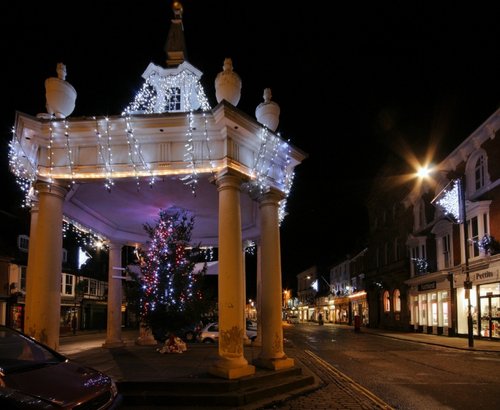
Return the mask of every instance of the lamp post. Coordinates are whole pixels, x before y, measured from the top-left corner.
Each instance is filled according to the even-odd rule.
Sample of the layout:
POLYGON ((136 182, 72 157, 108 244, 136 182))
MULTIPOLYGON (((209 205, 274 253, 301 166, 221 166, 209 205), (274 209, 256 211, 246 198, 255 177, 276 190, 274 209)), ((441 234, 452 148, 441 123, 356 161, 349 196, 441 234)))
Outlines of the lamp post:
POLYGON ((465 277, 464 286, 465 296, 467 300, 467 317, 468 339, 468 347, 474 347, 473 328, 473 324, 471 300, 470 292, 472 288, 472 283, 470 279, 469 266, 469 252, 466 205, 464 179, 464 175, 453 180, 444 188, 440 192, 431 202, 434 205, 438 206, 443 210, 445 214, 453 216, 457 222, 463 224, 464 255, 465 259, 464 263, 465 277))
POLYGON ((468 235, 467 222, 466 205, 464 181, 463 182, 463 175, 457 182, 459 188, 460 194, 460 199, 462 219, 464 239, 465 255, 465 270, 466 278, 464 282, 464 286, 465 296, 467 300, 467 317, 468 339, 468 347, 474 347, 473 328, 473 321, 472 314, 471 299, 470 292, 472 288, 472 282, 470 281, 469 264, 469 256, 468 235))

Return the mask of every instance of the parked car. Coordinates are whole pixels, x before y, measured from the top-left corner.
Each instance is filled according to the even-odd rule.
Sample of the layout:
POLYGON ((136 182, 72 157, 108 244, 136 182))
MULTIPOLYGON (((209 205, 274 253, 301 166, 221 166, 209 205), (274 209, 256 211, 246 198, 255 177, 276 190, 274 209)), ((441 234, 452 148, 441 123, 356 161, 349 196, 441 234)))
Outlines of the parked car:
POLYGON ((71 409, 75 408, 103 410, 116 409, 120 407, 122 399, 113 380, 107 375, 97 370, 78 363, 70 359, 21 332, 0 324, 0 409, 71 409))
MULTIPOLYGON (((198 340, 203 343, 217 343, 219 336, 219 327, 217 322, 212 322, 214 323, 210 323, 202 329, 198 337, 198 340)), ((251 341, 254 341, 257 335, 256 326, 254 331, 251 325, 249 327, 249 322, 247 322, 246 330, 247 336, 251 341)))
POLYGON ((299 323, 299 319, 297 315, 289 315, 287 318, 287 322, 291 324, 297 324, 299 323))

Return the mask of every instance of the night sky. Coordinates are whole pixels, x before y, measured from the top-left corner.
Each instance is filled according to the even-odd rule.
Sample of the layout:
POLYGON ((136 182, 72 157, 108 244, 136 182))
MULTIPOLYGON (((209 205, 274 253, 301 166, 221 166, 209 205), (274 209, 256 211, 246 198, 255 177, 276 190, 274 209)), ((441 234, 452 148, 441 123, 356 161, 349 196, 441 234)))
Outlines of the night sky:
MULTIPOLYGON (((437 144, 438 154, 445 155, 485 121, 500 106, 500 7, 492 2, 466 2, 463 7, 451 2, 420 1, 352 3, 332 2, 325 11, 321 2, 182 1, 188 61, 203 72, 202 82, 212 107, 216 105, 214 80, 226 57, 232 58, 234 70, 243 79, 242 96, 237 107, 253 117, 265 87, 271 87, 274 101, 281 106, 279 133, 309 156, 296 170, 295 184, 288 201, 289 214, 282 225, 282 267, 285 287, 296 287, 295 275, 314 264, 324 266, 363 246, 367 222, 363 199, 369 182, 388 154, 405 145, 421 158, 432 144, 437 144)), ((142 84, 142 74, 150 62, 164 66, 166 58, 164 47, 172 14, 171 1, 159 0, 141 2, 105 1, 55 1, 32 4, 21 2, 2 3, 0 17, 4 34, 1 41, 3 92, 1 169, 4 185, 16 187, 7 168, 8 146, 16 110, 34 115, 45 110, 44 79, 56 75, 56 63, 62 60, 67 66, 67 79, 78 92, 74 116, 120 114, 142 84)), ((5 209, 20 205, 14 189, 11 202, 1 205, 5 209)))

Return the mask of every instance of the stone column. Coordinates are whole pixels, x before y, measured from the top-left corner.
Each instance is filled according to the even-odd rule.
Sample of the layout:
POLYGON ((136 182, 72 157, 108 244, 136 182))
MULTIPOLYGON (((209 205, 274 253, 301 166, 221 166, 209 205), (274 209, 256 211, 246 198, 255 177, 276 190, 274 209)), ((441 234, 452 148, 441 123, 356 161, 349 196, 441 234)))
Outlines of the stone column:
POLYGON ((256 284, 256 299, 257 321, 257 336, 253 344, 255 346, 262 346, 262 308, 261 304, 262 296, 262 270, 261 251, 261 247, 259 243, 256 250, 257 254, 256 279, 257 283, 256 284))
POLYGON ((28 334, 27 323, 31 321, 31 310, 33 305, 30 299, 34 293, 35 286, 33 276, 36 247, 35 245, 36 241, 36 229, 38 222, 38 211, 39 213, 38 197, 36 200, 32 205, 30 211, 31 218, 30 223, 29 242, 27 267, 26 278, 25 313, 24 328, 24 332, 28 334))
POLYGON ((67 189, 61 186, 40 181, 36 183, 35 188, 38 192, 38 218, 35 212, 32 216, 34 224, 29 231, 34 243, 28 248, 35 253, 29 256, 28 271, 30 276, 28 288, 31 295, 26 298, 26 311, 24 328, 27 333, 55 350, 59 349, 61 292, 62 258, 62 230, 63 204, 67 189))
POLYGON ((279 191, 271 190, 262 195, 260 199, 261 239, 261 269, 262 295, 261 306, 262 312, 261 316, 262 326, 262 348, 259 356, 253 363, 258 366, 275 370, 294 366, 294 360, 286 356, 283 349, 282 304, 281 267, 280 252, 279 217, 278 213, 279 207, 279 202, 283 197, 279 191))
POLYGON ((121 329, 122 315, 121 311, 122 299, 122 272, 121 268, 122 244, 111 242, 109 246, 108 288, 107 313, 107 329, 106 340, 102 346, 102 347, 107 348, 119 347, 124 346, 121 336, 121 329))
POLYGON ((219 274, 218 283, 219 337, 218 358, 208 372, 214 375, 229 379, 234 379, 254 374, 256 367, 249 365, 244 356, 243 342, 246 329, 242 313, 245 309, 244 280, 242 265, 242 255, 241 248, 242 244, 240 194, 242 178, 236 175, 226 173, 216 179, 219 195, 219 274))
POLYGON ((242 273, 243 277, 242 286, 242 292, 244 299, 244 308, 242 312, 243 317, 244 331, 243 335, 244 337, 244 345, 248 345, 252 343, 251 342, 247 335, 246 326, 246 319, 247 321, 246 310, 247 304, 248 302, 246 296, 246 263, 245 261, 246 257, 246 253, 244 245, 243 244, 242 251, 242 273))

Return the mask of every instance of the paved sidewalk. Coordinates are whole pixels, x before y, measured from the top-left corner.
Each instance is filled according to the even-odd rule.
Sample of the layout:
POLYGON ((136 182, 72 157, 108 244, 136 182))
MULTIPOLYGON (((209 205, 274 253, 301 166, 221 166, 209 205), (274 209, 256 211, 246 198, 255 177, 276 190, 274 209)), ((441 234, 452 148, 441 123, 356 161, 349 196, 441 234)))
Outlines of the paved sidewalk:
MULTIPOLYGON (((87 334, 83 332, 76 336, 61 336, 60 352, 70 357, 107 373, 117 382, 148 382, 152 383, 165 382, 199 383, 213 376, 208 375, 208 369, 218 355, 217 345, 189 344, 187 352, 180 354, 161 354, 156 350, 158 346, 142 346, 135 344, 138 335, 137 331, 126 330, 121 334, 126 346, 122 348, 106 349, 101 347, 105 337, 104 333, 87 334)), ((271 409, 298 410, 307 408, 326 409, 391 409, 388 405, 381 400, 311 352, 296 349, 291 342, 286 342, 285 349, 287 355, 295 359, 296 365, 315 377, 315 383, 300 389, 272 397, 268 397, 237 409, 271 409), (335 403, 331 402, 331 397, 335 397, 335 403)), ((442 336, 426 334, 400 332, 363 328, 360 332, 365 332, 381 337, 391 337, 419 343, 424 343, 465 350, 500 352, 500 342, 482 339, 474 341, 474 347, 468 348, 468 338, 442 336)), ((261 347, 245 346, 244 355, 250 364, 259 353, 261 347)), ((173 407, 134 406, 125 408, 136 409, 156 409, 173 407)), ((327 325, 343 327, 352 331, 352 327, 339 325, 327 325)), ((265 371, 257 369, 257 373, 265 371)))
MULTIPOLYGON (((473 339, 473 347, 468 347, 468 337, 452 337, 424 333, 406 332, 366 328, 362 327, 360 331, 380 336, 393 338, 421 343, 429 344, 452 348, 464 350, 481 351, 500 352, 500 340, 478 339, 473 339)), ((342 325, 330 325, 335 326, 353 330, 352 326, 342 325)))

